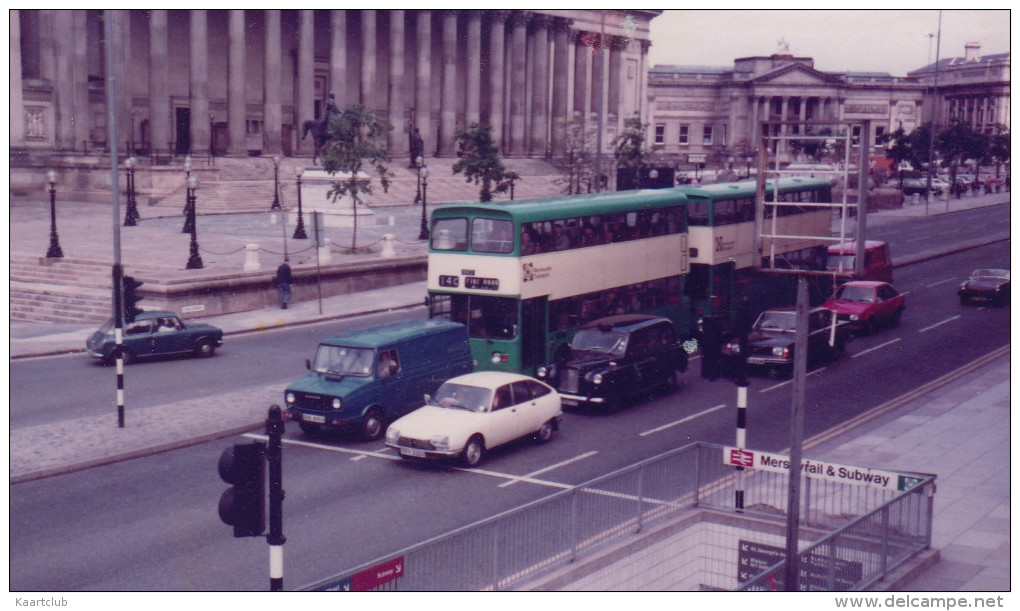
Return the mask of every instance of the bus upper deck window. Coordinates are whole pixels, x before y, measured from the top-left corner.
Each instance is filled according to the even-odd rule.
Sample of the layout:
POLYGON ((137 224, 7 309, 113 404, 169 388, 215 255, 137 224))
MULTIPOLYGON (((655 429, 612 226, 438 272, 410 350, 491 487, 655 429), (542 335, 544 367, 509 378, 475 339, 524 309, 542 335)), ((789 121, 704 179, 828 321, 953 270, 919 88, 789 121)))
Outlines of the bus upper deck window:
POLYGON ((431 248, 435 250, 458 251, 467 251, 467 218, 441 218, 434 221, 431 234, 431 248))
POLYGON ((471 245, 473 251, 491 253, 511 253, 514 248, 514 226, 512 221, 508 220, 478 217, 473 219, 471 245))

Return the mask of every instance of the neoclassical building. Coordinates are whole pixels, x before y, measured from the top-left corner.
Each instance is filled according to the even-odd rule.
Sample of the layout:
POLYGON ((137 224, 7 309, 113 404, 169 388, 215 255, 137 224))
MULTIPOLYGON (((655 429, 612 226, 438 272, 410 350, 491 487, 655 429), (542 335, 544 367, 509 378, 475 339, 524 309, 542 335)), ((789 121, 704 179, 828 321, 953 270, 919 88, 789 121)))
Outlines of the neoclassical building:
POLYGON ((328 94, 333 91, 340 107, 359 102, 393 124, 389 147, 392 157, 408 155, 408 136, 416 126, 424 138, 426 155, 453 156, 453 132, 475 121, 491 125, 504 156, 547 158, 563 148, 563 122, 577 118, 593 122, 604 112, 606 142, 610 141, 626 117, 646 111, 649 22, 662 11, 542 10, 203 10, 10 10, 10 144, 14 160, 50 155, 101 154, 110 150, 108 117, 116 116, 117 148, 161 163, 185 155, 311 155, 312 141, 301 137, 302 122, 320 117, 328 94), (106 86, 113 82, 116 93, 115 114, 107 111, 106 86), (105 18, 112 14, 112 58, 105 41, 105 18))
POLYGON ((908 73, 908 77, 916 78, 924 85, 928 96, 937 95, 939 102, 937 108, 931 104, 924 120, 930 120, 930 111, 937 112, 936 124, 945 125, 953 118, 960 118, 977 131, 990 134, 999 126, 1010 127, 1010 53, 980 55, 980 43, 966 43, 964 56, 940 59, 938 62, 908 73))
MULTIPOLYGON (((967 44, 965 57, 940 59, 938 83, 936 88, 934 63, 900 78, 884 73, 856 72, 826 72, 815 69, 813 58, 793 56, 783 45, 776 54, 735 59, 732 67, 654 65, 649 71, 648 86, 650 103, 651 141, 657 146, 657 161, 685 170, 700 162, 712 166, 745 164, 760 145, 762 122, 857 122, 870 120, 873 154, 882 154, 879 137, 902 127, 907 133, 930 119, 937 98, 938 125, 946 125, 951 117, 962 117, 978 130, 989 132, 996 123, 1009 127, 1009 53, 979 57, 977 43, 967 44)), ((801 126, 789 125, 773 129, 799 131, 801 126)), ((792 150, 781 151, 786 162, 792 160, 792 150)))

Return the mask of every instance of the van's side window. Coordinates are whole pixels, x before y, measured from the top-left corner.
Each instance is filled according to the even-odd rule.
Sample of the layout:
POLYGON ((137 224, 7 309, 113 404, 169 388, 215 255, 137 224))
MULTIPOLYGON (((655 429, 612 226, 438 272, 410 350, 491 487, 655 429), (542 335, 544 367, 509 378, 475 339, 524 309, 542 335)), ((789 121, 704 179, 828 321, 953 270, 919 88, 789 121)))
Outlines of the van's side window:
POLYGON ((377 374, 379 378, 386 378, 399 372, 399 361, 396 349, 380 350, 377 369, 377 374))

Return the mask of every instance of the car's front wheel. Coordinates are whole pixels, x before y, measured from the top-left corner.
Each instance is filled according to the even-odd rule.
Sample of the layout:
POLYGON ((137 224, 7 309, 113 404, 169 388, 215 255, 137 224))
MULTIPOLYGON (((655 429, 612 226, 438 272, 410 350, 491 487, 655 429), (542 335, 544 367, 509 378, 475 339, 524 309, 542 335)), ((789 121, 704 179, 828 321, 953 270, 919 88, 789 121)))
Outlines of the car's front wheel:
POLYGON ((469 468, 473 468, 482 462, 485 452, 484 442, 480 435, 474 435, 469 439, 462 452, 461 460, 464 465, 469 468))
POLYGON ((378 409, 371 409, 363 418, 361 430, 362 437, 367 441, 374 441, 380 438, 383 434, 385 430, 382 414, 378 409))
POLYGON ((212 342, 208 340, 201 340, 196 345, 194 351, 195 355, 202 358, 208 358, 214 356, 216 348, 212 342))

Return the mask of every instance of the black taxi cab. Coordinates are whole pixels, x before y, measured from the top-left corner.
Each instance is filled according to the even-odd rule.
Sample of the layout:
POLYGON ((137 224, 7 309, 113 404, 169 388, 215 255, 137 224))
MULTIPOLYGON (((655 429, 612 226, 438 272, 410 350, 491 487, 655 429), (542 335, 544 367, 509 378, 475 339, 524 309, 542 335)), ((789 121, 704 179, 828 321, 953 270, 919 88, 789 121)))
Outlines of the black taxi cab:
POLYGON ((687 355, 670 319, 652 315, 624 314, 599 319, 581 326, 560 358, 537 369, 536 376, 556 388, 564 406, 599 406, 607 408, 617 408, 622 401, 639 393, 659 387, 673 388, 677 373, 687 370, 687 355))

